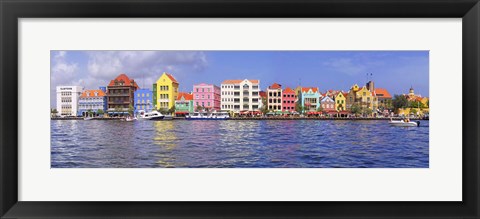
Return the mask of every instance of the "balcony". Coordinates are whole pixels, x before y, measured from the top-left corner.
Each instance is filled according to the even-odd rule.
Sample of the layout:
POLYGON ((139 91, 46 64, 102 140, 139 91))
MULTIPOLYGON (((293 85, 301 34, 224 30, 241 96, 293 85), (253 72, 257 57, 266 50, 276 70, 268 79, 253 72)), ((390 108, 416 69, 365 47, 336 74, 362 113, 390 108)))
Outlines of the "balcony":
POLYGON ((130 104, 130 102, 128 101, 108 101, 108 104, 130 104))
POLYGON ((128 93, 109 93, 108 96, 130 96, 130 94, 128 93))

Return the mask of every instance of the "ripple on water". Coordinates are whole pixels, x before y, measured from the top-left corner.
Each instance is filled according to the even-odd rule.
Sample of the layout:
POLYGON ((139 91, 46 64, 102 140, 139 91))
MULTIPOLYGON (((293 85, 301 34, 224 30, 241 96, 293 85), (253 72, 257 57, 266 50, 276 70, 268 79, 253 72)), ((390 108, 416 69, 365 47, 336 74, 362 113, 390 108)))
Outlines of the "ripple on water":
POLYGON ((186 167, 197 168, 289 168, 336 168, 340 167, 359 168, 429 168, 429 121, 421 121, 421 127, 402 128, 389 126, 386 121, 313 121, 309 120, 293 121, 158 121, 139 121, 131 123, 116 121, 70 121, 51 121, 51 168, 82 168, 86 167, 105 168, 117 167, 126 168, 186 167))

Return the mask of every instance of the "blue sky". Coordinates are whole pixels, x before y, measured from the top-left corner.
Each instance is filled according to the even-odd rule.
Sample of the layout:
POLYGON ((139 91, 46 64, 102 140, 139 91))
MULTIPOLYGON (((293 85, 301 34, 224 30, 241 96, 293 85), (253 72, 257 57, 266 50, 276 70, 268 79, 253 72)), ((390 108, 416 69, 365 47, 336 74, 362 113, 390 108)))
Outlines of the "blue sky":
POLYGON ((331 89, 347 91, 352 85, 356 83, 362 86, 367 82, 367 73, 374 82, 376 87, 386 88, 392 95, 397 94, 407 93, 410 86, 414 86, 415 92, 424 96, 429 96, 429 51, 51 51, 51 106, 55 108, 55 86, 60 85, 76 85, 83 86, 87 89, 95 89, 101 86, 105 86, 121 72, 136 80, 141 88, 150 88, 163 72, 168 72, 175 76, 180 83, 180 91, 191 92, 193 84, 200 83, 212 83, 218 85, 225 79, 259 79, 262 90, 276 81, 284 87, 295 87, 299 85, 311 87, 318 87, 322 92, 331 89))

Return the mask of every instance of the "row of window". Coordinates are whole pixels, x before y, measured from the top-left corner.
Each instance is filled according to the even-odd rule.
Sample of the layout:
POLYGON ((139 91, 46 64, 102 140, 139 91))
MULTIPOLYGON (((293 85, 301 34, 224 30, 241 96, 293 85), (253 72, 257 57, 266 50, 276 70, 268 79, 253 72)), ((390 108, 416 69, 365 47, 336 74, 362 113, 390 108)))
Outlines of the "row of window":
MULTIPOLYGON (((201 105, 200 102, 195 102, 194 106, 195 104, 195 106, 199 106, 202 105, 200 106, 205 107, 205 102, 201 102, 201 105)), ((210 107, 211 106, 211 102, 207 102, 207 107, 210 107)))
MULTIPOLYGON (((137 104, 144 103, 145 103, 145 100, 137 100, 137 104)), ((150 103, 150 100, 147 100, 146 103, 150 103)))
POLYGON ((72 99, 70 98, 61 98, 61 102, 64 103, 68 103, 72 102, 72 99))
POLYGON ((152 108, 148 105, 139 105, 141 106, 136 106, 136 109, 149 110, 152 108))
MULTIPOLYGON (((211 92, 211 89, 209 88, 208 87, 206 92, 211 92)), ((200 88, 196 88, 196 92, 200 92, 200 88)), ((205 88, 201 88, 201 92, 205 92, 205 88)))
POLYGON ((322 108, 334 108, 334 104, 322 104, 322 108))
MULTIPOLYGON (((89 97, 90 96, 90 92, 86 92, 86 96, 89 97)), ((94 92, 94 96, 98 96, 98 92, 94 92)))
MULTIPOLYGON (((196 96, 195 94, 195 99, 200 99, 198 93, 196 96)), ((205 99, 205 95, 201 95, 201 99, 205 99)), ((211 96, 209 95, 207 95, 207 99, 210 99, 211 96)))
POLYGON ((160 98, 158 99, 169 99, 169 95, 167 94, 160 94, 160 98))
POLYGON ((147 97, 151 96, 148 94, 150 93, 140 93, 142 94, 138 93, 137 92, 137 97, 141 97, 139 96, 144 97, 146 96, 147 97))
POLYGON ((72 94, 72 92, 61 92, 61 96, 71 96, 72 94))
MULTIPOLYGON (((238 110, 240 109, 240 105, 221 105, 221 108, 224 109, 233 109, 238 110)), ((258 109, 258 105, 252 105, 252 109, 254 110, 258 109)), ((244 105, 243 109, 248 109, 248 105, 244 105)))
POLYGON ((92 102, 103 101, 103 98, 81 98, 80 97, 79 102, 92 102))
POLYGON ((122 102, 122 101, 126 102, 130 100, 129 99, 128 97, 109 97, 108 101, 122 102))
MULTIPOLYGON (((234 85, 221 85, 221 88, 224 89, 238 89, 236 90, 240 89, 240 86, 238 85, 232 86, 234 85)), ((249 89, 250 87, 249 85, 245 84, 244 86, 243 84, 243 89, 249 89)), ((259 88, 258 85, 254 85, 253 84, 252 89, 254 89, 254 90, 259 88)))

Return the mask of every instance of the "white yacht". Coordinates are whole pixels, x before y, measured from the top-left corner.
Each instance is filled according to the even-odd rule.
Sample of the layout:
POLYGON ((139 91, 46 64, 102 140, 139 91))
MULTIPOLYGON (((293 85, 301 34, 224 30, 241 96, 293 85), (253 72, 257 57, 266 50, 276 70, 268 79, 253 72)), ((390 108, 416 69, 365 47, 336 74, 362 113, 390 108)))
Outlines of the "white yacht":
POLYGON ((164 119, 165 116, 159 112, 157 111, 146 112, 142 110, 140 111, 139 112, 139 116, 137 118, 141 120, 160 120, 164 119))

